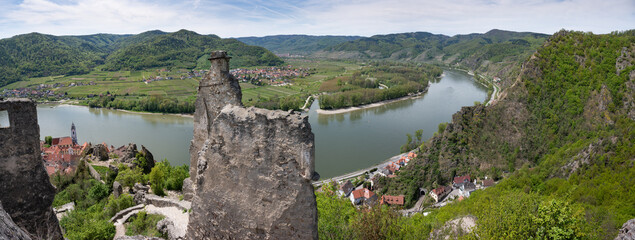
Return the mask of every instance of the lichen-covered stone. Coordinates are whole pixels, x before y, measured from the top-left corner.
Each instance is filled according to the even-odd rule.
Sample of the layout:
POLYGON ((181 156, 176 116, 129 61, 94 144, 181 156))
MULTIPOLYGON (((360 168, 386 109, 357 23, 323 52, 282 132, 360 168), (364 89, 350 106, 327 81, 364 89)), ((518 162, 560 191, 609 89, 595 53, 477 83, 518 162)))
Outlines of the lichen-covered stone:
POLYGON ((215 78, 217 88, 206 90, 200 89, 195 118, 194 137, 190 151, 191 157, 191 187, 189 191, 193 192, 191 213, 187 233, 188 239, 317 239, 317 210, 311 179, 319 175, 314 172, 314 137, 307 117, 298 113, 251 108, 245 108, 238 104, 232 104, 234 100, 240 101, 240 90, 235 79, 223 74, 228 68, 224 52, 216 52, 212 54, 212 68, 208 76, 227 76, 215 78))
POLYGON ((27 99, 9 99, 0 102, 0 111, 4 110, 8 111, 10 127, 0 127, 0 199, 6 212, 10 215, 15 224, 26 231, 34 239, 63 239, 58 221, 51 207, 55 194, 55 190, 45 170, 40 153, 39 127, 37 121, 36 103, 27 99))

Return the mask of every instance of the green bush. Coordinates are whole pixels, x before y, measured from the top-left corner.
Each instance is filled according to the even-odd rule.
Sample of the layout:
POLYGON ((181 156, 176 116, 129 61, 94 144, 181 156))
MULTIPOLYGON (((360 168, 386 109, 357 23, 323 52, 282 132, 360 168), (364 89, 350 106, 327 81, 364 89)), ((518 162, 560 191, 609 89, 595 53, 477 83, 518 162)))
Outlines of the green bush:
POLYGON ((152 190, 156 195, 163 196, 165 195, 164 189, 165 177, 165 172, 164 172, 162 167, 160 166, 156 166, 154 167, 153 167, 149 175, 149 182, 150 180, 152 190))
POLYGON ((108 199, 108 201, 104 208, 103 213, 104 218, 108 219, 112 217, 118 212, 127 208, 134 206, 135 204, 133 197, 133 196, 130 195, 125 193, 121 195, 117 198, 115 198, 112 194, 108 199))
POLYGON ((133 187, 135 183, 140 183, 144 182, 144 178, 143 174, 142 169, 137 167, 132 169, 120 163, 119 168, 119 172, 115 180, 119 182, 123 187, 133 187))
POLYGON ((159 232, 156 228, 157 222, 163 219, 165 216, 153 214, 149 214, 145 211, 140 211, 137 215, 132 217, 129 219, 130 223, 126 226, 126 235, 130 236, 139 235, 155 237, 160 237, 167 238, 159 232))

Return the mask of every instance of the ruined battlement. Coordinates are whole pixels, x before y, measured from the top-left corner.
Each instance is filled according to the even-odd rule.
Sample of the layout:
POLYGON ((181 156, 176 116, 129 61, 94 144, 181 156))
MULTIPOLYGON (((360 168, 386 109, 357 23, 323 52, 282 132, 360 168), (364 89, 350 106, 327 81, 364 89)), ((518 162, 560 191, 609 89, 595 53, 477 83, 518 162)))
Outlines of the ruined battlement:
POLYGON ((0 126, 0 199, 5 211, 9 214, 16 225, 25 230, 34 239, 63 239, 58 221, 51 207, 55 194, 55 189, 51 184, 41 159, 39 141, 40 141, 36 105, 34 101, 27 99, 10 99, 0 101, 0 111, 7 111, 10 126, 0 126))

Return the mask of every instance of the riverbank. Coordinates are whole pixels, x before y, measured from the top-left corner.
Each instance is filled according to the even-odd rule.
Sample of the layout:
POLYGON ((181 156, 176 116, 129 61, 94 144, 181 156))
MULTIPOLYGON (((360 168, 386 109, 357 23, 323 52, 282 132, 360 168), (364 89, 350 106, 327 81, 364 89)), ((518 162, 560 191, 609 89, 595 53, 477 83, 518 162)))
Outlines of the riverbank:
MULTIPOLYGON (((146 112, 128 110, 112 108, 102 108, 115 111, 119 111, 127 113, 139 114, 148 115, 165 115, 182 117, 193 118, 193 114, 164 113, 146 112)), ((79 104, 79 102, 67 100, 62 100, 58 101, 37 102, 38 105, 48 105, 53 104, 60 105, 79 106, 84 107, 91 108, 91 107, 85 105, 79 104)), ((102 109, 100 108, 93 108, 94 109, 102 109)))
POLYGON ((402 97, 388 100, 386 100, 374 103, 352 107, 337 109, 330 110, 318 109, 316 111, 318 114, 327 115, 347 113, 350 112, 365 109, 379 107, 388 104, 409 99, 415 99, 420 97, 425 93, 428 91, 429 87, 429 85, 428 85, 425 90, 422 91, 415 94, 402 97))

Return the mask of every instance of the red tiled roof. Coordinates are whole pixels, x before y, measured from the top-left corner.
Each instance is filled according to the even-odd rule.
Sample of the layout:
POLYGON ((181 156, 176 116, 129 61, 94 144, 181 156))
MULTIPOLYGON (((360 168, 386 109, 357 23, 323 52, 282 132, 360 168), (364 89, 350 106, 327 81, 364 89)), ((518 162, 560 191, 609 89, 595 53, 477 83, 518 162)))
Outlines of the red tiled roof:
POLYGON ((65 146, 67 145, 71 146, 73 145, 72 138, 70 137, 62 137, 61 139, 60 137, 59 143, 56 145, 61 145, 65 146))
POLYGON ((404 199, 405 199, 403 195, 397 196, 383 195, 381 198, 380 204, 400 205, 404 205, 404 199))
POLYGON ((360 189, 352 191, 351 194, 352 194, 354 199, 357 199, 363 197, 367 199, 368 199, 375 195, 374 193, 366 188, 362 188, 364 189, 360 189))
POLYGON ((472 181, 470 179, 470 175, 464 175, 466 176, 455 177, 454 179, 454 183, 457 184, 466 183, 464 182, 468 182, 472 181))
POLYGON ((436 194, 438 196, 444 194, 447 190, 448 189, 444 186, 443 186, 436 188, 431 191, 436 194))

